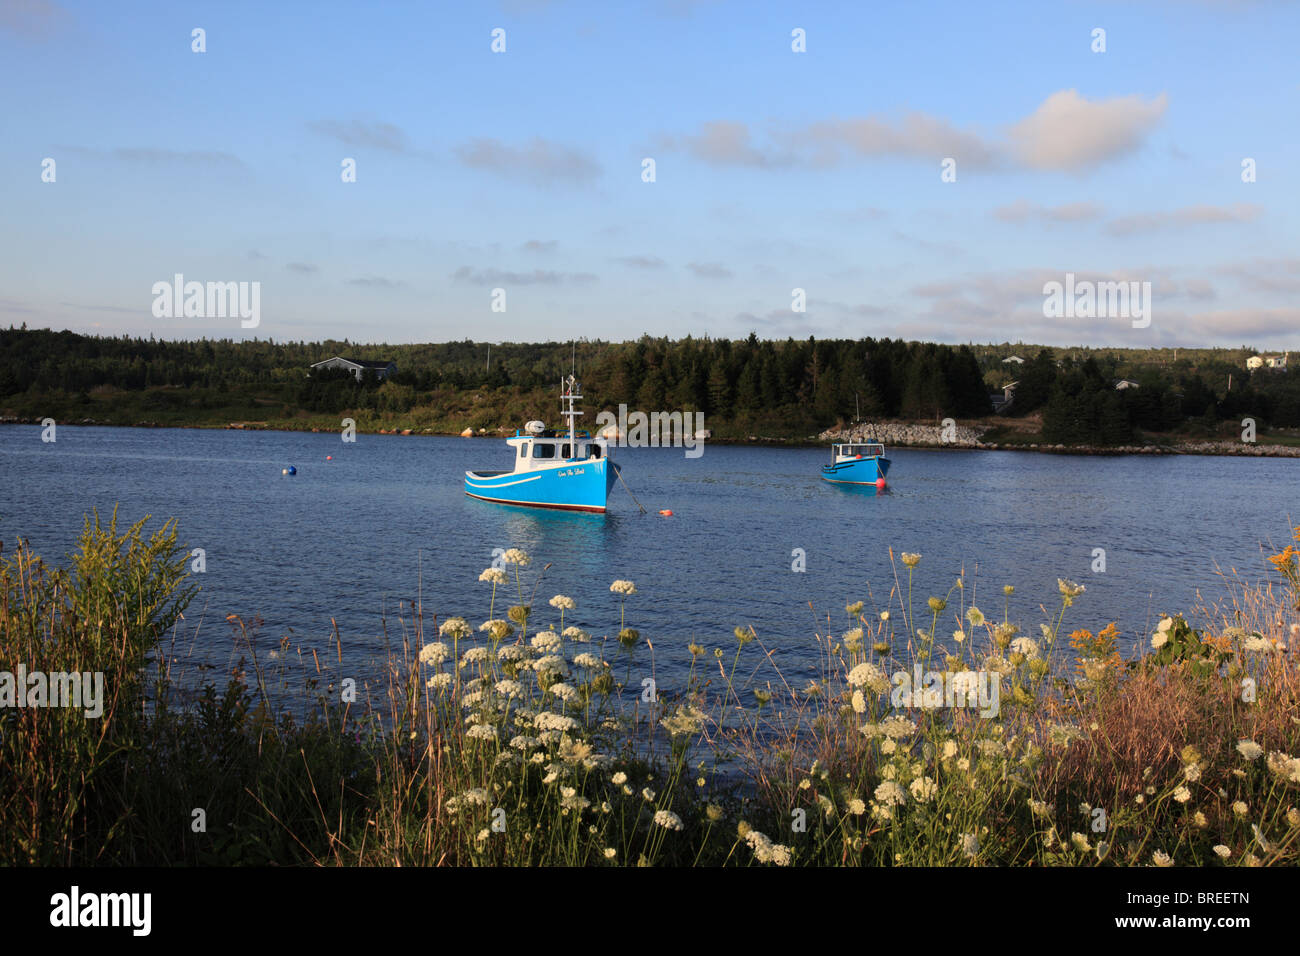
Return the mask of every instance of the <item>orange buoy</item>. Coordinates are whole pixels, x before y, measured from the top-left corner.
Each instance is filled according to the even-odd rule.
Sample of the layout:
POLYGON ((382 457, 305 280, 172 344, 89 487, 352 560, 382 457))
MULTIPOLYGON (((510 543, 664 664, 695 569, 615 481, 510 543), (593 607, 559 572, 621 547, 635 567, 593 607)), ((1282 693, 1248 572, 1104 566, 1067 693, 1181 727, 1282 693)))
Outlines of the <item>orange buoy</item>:
POLYGON ((673 511, 669 509, 663 509, 659 511, 659 515, 668 516, 673 516, 673 511))
POLYGON ((886 486, 886 482, 885 478, 881 477, 876 480, 875 484, 878 489, 884 489, 886 486))
POLYGON ((327 455, 326 458, 326 460, 332 460, 332 455, 327 455))

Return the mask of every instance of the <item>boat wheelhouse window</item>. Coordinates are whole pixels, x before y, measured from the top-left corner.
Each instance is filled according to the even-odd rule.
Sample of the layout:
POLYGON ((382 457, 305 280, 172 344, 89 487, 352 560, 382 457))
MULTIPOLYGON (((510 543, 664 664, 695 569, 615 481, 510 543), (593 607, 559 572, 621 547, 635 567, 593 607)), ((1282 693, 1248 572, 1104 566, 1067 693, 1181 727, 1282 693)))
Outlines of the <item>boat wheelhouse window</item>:
POLYGON ((533 458, 538 459, 549 459, 555 457, 555 445, 548 443, 536 443, 533 447, 533 458))
POLYGON ((528 450, 529 446, 526 444, 522 444, 518 446, 518 457, 523 459, 528 457, 528 450))
POLYGON ((593 459, 599 459, 601 456, 601 449, 599 445, 594 445, 590 447, 589 455, 593 459))
POLYGON ((561 446, 561 457, 566 460, 572 457, 570 445, 567 443, 561 446))

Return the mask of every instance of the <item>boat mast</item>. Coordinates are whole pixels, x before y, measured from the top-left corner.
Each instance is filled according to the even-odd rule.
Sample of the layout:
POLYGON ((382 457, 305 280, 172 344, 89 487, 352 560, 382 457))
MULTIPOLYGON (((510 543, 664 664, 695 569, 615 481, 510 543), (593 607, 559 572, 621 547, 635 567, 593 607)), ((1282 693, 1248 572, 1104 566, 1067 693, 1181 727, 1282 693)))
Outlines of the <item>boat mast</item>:
POLYGON ((576 442, 574 418, 584 413, 574 410, 574 400, 582 398, 579 393, 580 387, 572 373, 567 379, 567 383, 562 383, 562 398, 567 404, 567 409, 561 413, 568 418, 569 428, 569 441, 570 459, 576 458, 576 442))

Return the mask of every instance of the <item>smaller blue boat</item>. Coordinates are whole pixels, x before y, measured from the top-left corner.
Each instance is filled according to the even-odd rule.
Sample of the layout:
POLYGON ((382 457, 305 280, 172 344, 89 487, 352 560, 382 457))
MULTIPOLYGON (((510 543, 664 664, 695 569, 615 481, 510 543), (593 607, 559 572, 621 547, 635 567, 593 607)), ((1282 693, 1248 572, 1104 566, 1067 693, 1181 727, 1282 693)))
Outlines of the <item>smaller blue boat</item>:
POLYGON ((891 463, 885 456, 884 445, 878 442, 867 442, 832 444, 832 464, 822 466, 822 479, 835 483, 883 486, 891 463))
POLYGON ((495 503, 528 507, 599 513, 606 513, 608 493, 618 475, 617 465, 610 459, 608 440, 575 429, 574 419, 583 415, 573 406, 581 397, 579 385, 570 375, 561 390, 563 409, 561 416, 568 419, 567 430, 550 430, 540 421, 533 421, 506 441, 516 454, 512 471, 468 471, 465 476, 465 492, 468 496, 495 503))

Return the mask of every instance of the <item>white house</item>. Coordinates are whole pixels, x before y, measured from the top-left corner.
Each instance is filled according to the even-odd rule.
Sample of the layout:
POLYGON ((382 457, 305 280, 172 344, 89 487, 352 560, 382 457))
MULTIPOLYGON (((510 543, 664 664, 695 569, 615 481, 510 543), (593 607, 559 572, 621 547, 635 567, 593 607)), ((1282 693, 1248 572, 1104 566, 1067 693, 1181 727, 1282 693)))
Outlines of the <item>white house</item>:
POLYGON ((1249 370, 1253 370, 1261 368, 1264 366, 1264 358, 1258 355, 1250 356, 1246 361, 1246 368, 1249 370))
POLYGON ((1121 379, 1116 381, 1114 386, 1116 390, 1138 389, 1141 385, 1134 381, 1126 379, 1121 379))
POLYGON ((1003 364, 1015 363, 1019 365, 1024 365, 1024 359, 1016 355, 1012 355, 1002 360, 1003 364))
POLYGON ((1266 358, 1266 364, 1271 369, 1284 370, 1287 368, 1287 364, 1289 353, 1285 353, 1281 356, 1270 356, 1266 358))
POLYGON ((352 372, 359 382, 363 375, 366 370, 372 370, 378 379, 382 380, 397 370, 395 363, 390 361, 357 360, 336 356, 329 359, 313 364, 311 369, 346 369, 352 372))

